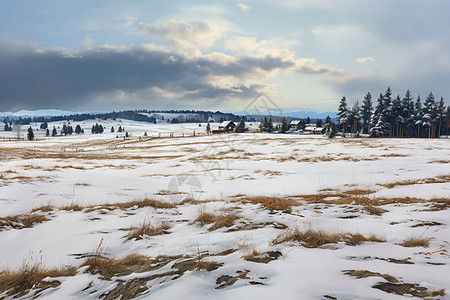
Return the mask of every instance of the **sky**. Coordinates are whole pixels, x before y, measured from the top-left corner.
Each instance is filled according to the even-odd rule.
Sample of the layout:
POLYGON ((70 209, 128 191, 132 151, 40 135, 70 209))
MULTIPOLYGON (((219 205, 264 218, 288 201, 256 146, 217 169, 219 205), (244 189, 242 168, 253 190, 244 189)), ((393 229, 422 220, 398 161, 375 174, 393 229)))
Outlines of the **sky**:
POLYGON ((51 109, 105 111, 127 109, 192 109, 237 111, 244 110, 259 94, 269 97, 275 105, 285 110, 337 111, 339 99, 345 94, 350 103, 361 100, 368 91, 376 97, 390 87, 394 94, 403 96, 407 89, 424 99, 431 90, 436 97, 450 98, 450 20, 447 15, 450 10, 450 1, 446 0, 335 0, 181 1, 53 0, 0 0, 0 111, 51 109))

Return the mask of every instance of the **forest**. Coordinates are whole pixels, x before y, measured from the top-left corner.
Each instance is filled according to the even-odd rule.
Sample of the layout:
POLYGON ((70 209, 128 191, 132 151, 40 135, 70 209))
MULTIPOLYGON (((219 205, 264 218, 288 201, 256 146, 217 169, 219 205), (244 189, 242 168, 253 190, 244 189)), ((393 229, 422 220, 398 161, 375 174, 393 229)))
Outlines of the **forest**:
POLYGON ((384 94, 380 93, 374 105, 370 91, 365 95, 361 105, 357 100, 351 108, 345 96, 342 97, 338 108, 338 129, 345 135, 346 133, 359 134, 368 134, 372 137, 420 137, 433 138, 438 137, 448 132, 448 127, 447 122, 450 118, 450 107, 446 107, 443 96, 437 101, 431 91, 423 103, 419 95, 415 99, 411 94, 410 90, 407 90, 403 98, 398 95, 393 99, 392 90, 388 87, 384 94))

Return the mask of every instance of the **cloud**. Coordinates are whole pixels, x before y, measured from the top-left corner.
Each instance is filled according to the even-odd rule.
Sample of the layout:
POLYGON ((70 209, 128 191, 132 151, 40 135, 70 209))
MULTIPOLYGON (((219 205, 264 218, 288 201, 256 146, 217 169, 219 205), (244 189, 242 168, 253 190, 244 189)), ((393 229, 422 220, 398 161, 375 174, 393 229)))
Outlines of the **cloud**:
POLYGON ((127 22, 123 23, 118 26, 121 28, 128 28, 134 25, 138 19, 137 17, 127 17, 127 22))
POLYGON ((375 62, 375 59, 374 58, 369 56, 370 57, 366 57, 358 58, 357 57, 356 62, 360 64, 365 64, 369 62, 373 62, 371 63, 375 62))
POLYGON ((237 4, 237 6, 243 11, 249 11, 251 8, 252 7, 245 4, 241 3, 237 4))
POLYGON ((298 72, 306 74, 323 74, 331 76, 342 76, 341 71, 318 64, 312 59, 299 59, 289 52, 280 51, 240 54, 235 56, 217 52, 194 56, 165 47, 150 44, 134 47, 106 45, 86 48, 78 52, 73 52, 60 48, 37 48, 32 45, 22 43, 8 44, 0 43, 0 99, 2 99, 2 110, 27 109, 46 107, 70 109, 87 107, 99 109, 104 105, 111 107, 137 105, 154 105, 168 100, 174 106, 184 103, 187 107, 191 103, 184 101, 195 99, 200 102, 212 104, 231 99, 249 99, 262 91, 267 91, 268 86, 263 82, 281 72, 298 72))
POLYGON ((165 22, 160 22, 155 24, 139 23, 139 29, 150 36, 163 40, 173 47, 183 49, 183 48, 192 49, 205 47, 209 47, 221 36, 225 29, 224 27, 214 22, 206 20, 190 22, 190 23, 183 20, 178 20, 172 19, 165 22))

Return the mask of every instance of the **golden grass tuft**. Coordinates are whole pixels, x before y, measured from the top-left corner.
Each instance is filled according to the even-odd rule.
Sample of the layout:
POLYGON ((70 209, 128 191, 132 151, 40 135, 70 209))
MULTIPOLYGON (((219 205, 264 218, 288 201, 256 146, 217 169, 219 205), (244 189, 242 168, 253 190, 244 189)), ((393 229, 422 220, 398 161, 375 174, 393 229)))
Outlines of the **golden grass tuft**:
POLYGON ((97 210, 103 210, 101 209, 112 210, 119 209, 124 210, 132 208, 137 208, 152 207, 158 209, 166 209, 175 208, 177 205, 172 203, 148 198, 146 198, 139 200, 135 200, 127 202, 122 202, 89 206, 85 212, 91 212, 97 210))
POLYGON ((48 221, 48 219, 45 215, 37 214, 23 214, 19 215, 15 215, 3 217, 0 217, 0 231, 5 228, 21 229, 26 228, 31 228, 33 225, 44 222, 44 221, 48 221))
POLYGON ((71 204, 61 207, 60 210, 71 211, 81 211, 86 207, 84 207, 77 203, 73 202, 71 204))
POLYGON ((171 228, 170 224, 166 222, 162 222, 158 225, 152 226, 150 222, 144 222, 136 228, 132 228, 128 234, 124 237, 128 240, 134 239, 139 240, 143 238, 145 236, 152 236, 161 235, 167 233, 166 231, 170 229, 171 228))
POLYGON ((71 266, 61 266, 63 267, 49 269, 44 267, 39 263, 32 264, 24 262, 21 268, 17 270, 6 270, 0 271, 0 294, 5 293, 9 296, 20 297, 28 293, 32 289, 37 289, 42 290, 60 285, 60 282, 56 280, 52 281, 47 280, 43 281, 44 279, 49 277, 51 278, 60 277, 75 276, 76 272, 76 268, 71 266))
POLYGON ((212 213, 207 212, 203 210, 201 210, 199 214, 195 220, 194 219, 194 223, 200 223, 201 227, 202 226, 209 224, 214 223, 216 219, 216 215, 212 213))
POLYGON ((208 212, 203 208, 202 207, 199 211, 199 215, 197 217, 193 222, 194 223, 198 223, 202 226, 204 226, 208 224, 213 224, 207 229, 210 231, 216 230, 220 228, 233 226, 235 221, 240 218, 237 214, 229 213, 216 214, 208 212))
POLYGON ((98 248, 95 254, 86 258, 86 259, 81 266, 87 266, 86 271, 92 274, 99 274, 108 280, 117 275, 124 275, 132 273, 130 266, 143 265, 149 261, 149 258, 146 256, 138 254, 131 254, 123 258, 119 259, 112 257, 103 256, 100 252, 100 248, 98 248))
POLYGON ((305 230, 301 230, 297 227, 293 228, 295 229, 290 229, 281 234, 274 239, 271 243, 278 244, 288 242, 300 242, 302 246, 309 248, 316 248, 328 244, 336 244, 342 242, 348 245, 358 245, 364 242, 385 242, 385 240, 381 238, 374 235, 371 235, 367 237, 359 233, 339 232, 327 232, 323 230, 316 230, 309 228, 305 230))
POLYGON ((40 212, 49 212, 53 211, 54 207, 50 204, 46 204, 48 205, 43 205, 35 208, 31 210, 32 214, 34 212, 42 211, 40 212))
POLYGON ((297 205, 298 203, 296 200, 292 199, 288 199, 276 197, 260 196, 256 196, 252 197, 247 197, 244 199, 254 204, 259 204, 265 208, 269 210, 279 210, 286 211, 291 209, 291 207, 297 205))
POLYGON ((417 237, 410 237, 406 239, 403 242, 398 245, 400 245, 404 247, 421 247, 428 248, 430 245, 430 243, 433 238, 431 237, 421 237, 415 238, 417 237))
POLYGON ((215 220, 211 227, 208 228, 209 231, 213 231, 224 227, 229 227, 233 226, 235 221, 240 218, 237 214, 233 214, 229 213, 227 214, 225 214, 216 216, 215 220))

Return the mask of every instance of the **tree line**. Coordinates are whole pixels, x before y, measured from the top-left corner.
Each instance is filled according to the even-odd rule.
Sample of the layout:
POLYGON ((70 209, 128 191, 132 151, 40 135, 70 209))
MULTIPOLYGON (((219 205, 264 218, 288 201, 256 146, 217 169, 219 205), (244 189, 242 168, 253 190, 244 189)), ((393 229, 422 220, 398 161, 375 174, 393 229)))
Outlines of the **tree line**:
POLYGON ((419 95, 414 99, 409 89, 402 98, 398 95, 394 98, 392 95, 392 90, 388 87, 385 93, 380 93, 375 103, 373 103, 372 96, 370 92, 365 95, 361 105, 357 100, 352 107, 350 107, 345 96, 341 98, 338 109, 338 128, 344 135, 347 133, 360 134, 358 133, 368 134, 372 137, 422 137, 433 138, 438 137, 448 130, 446 122, 446 118, 450 118, 450 107, 446 107, 443 96, 438 101, 432 92, 430 92, 423 103, 419 95))

